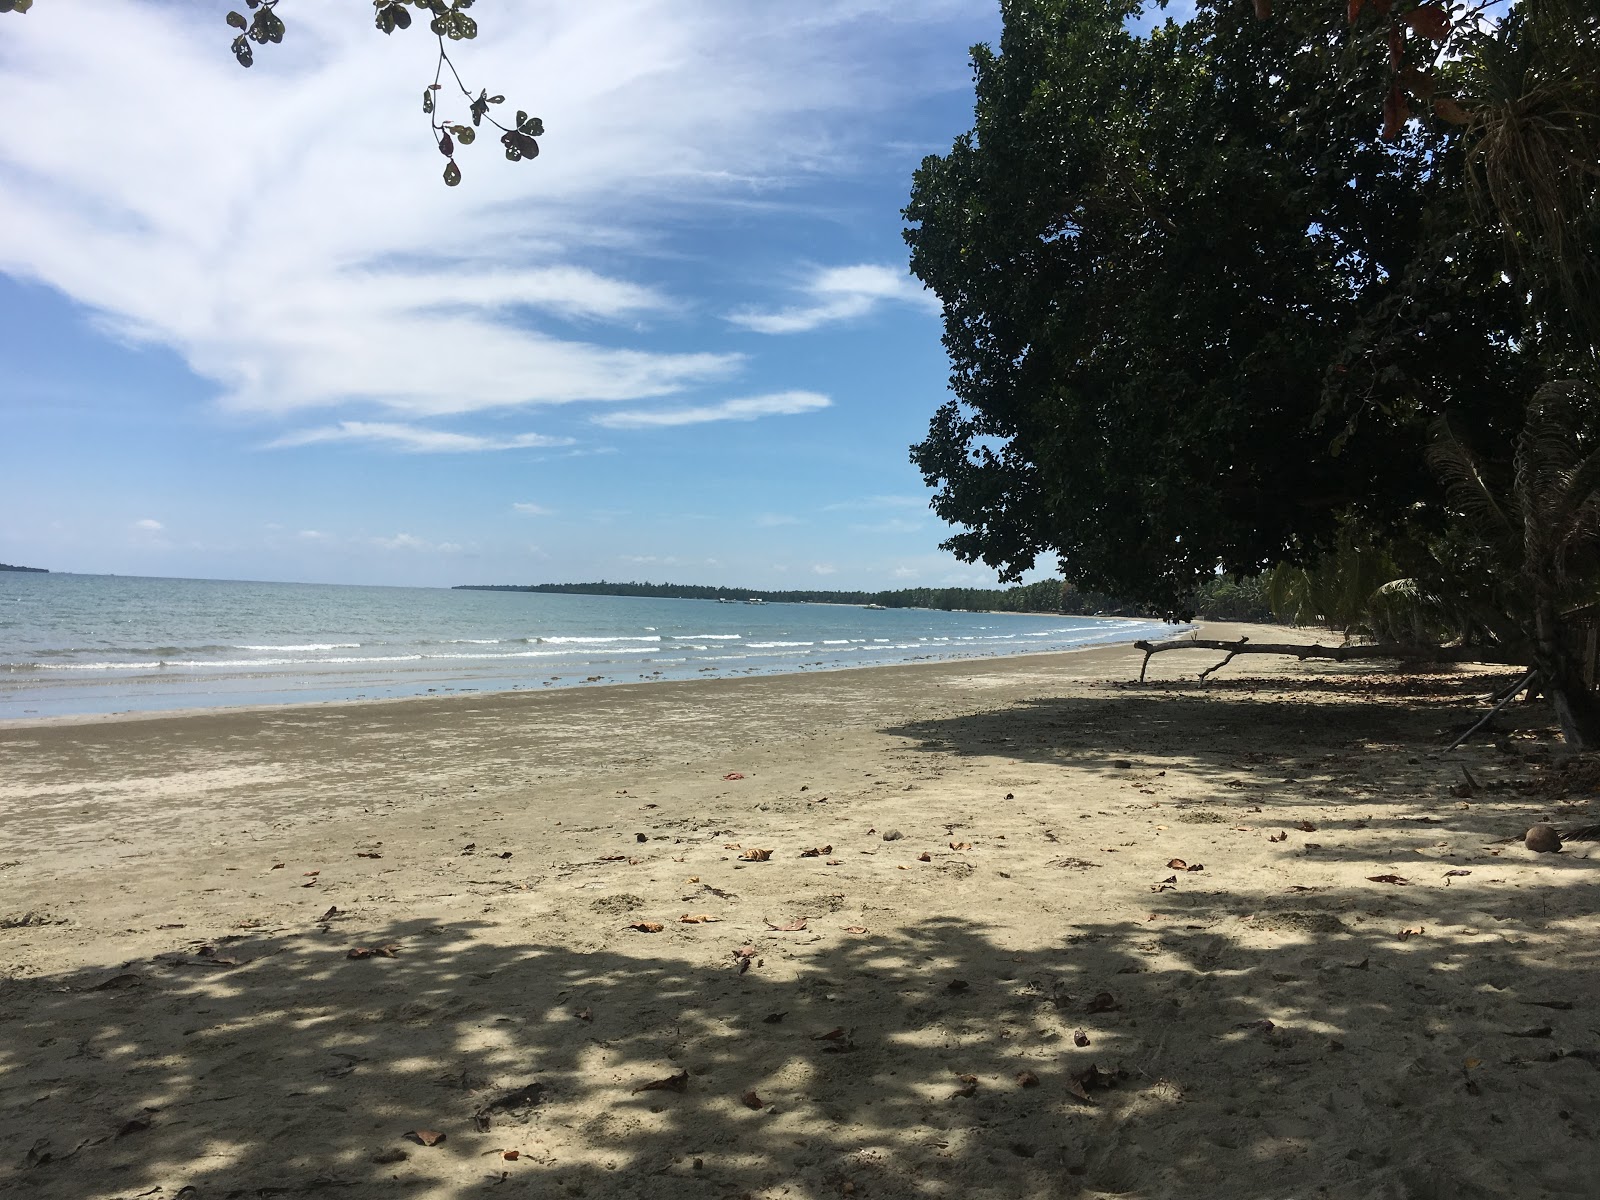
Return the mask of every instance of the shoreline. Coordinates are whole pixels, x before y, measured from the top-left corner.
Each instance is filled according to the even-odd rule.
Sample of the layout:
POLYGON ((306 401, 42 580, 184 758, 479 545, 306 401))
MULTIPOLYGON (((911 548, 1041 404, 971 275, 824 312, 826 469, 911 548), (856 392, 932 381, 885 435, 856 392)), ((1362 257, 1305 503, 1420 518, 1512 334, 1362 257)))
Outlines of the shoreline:
MULTIPOLYGON (((1098 642, 1070 648, 1009 653, 995 652, 894 663, 841 664, 815 668, 779 669, 651 680, 637 679, 563 684, 559 687, 534 689, 528 685, 456 687, 448 694, 425 693, 390 696, 302 700, 277 703, 225 704, 164 709, 139 709, 0 718, 0 734, 9 729, 45 728, 51 726, 185 718, 208 714, 287 711, 368 705, 388 705, 521 695, 548 695, 602 688, 608 689, 818 676, 842 672, 890 670, 1040 658, 1130 649, 1137 637, 1125 642, 1098 642)), ((1277 627, 1231 622, 1197 622, 1181 627, 1183 634, 1237 636, 1232 630, 1273 629, 1277 627)), ((1122 620, 1126 618, 1087 618, 1082 620, 1122 620)), ((1047 615, 1005 613, 1009 616, 1047 615)))

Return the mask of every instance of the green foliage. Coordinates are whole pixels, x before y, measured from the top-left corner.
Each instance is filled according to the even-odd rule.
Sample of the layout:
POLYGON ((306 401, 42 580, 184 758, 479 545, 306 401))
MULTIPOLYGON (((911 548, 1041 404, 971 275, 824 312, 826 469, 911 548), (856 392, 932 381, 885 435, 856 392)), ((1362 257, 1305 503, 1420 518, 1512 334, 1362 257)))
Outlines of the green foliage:
POLYGON ((1539 373, 1527 354, 1526 318, 1495 249, 1470 236, 1458 133, 1450 126, 1385 142, 1371 117, 1393 85, 1384 60, 1343 51, 1344 14, 1326 6, 1296 6, 1261 24, 1240 4, 1201 0, 1195 20, 1138 37, 1124 28, 1133 0, 1004 0, 1001 48, 975 48, 976 125, 945 155, 924 160, 907 211, 913 270, 943 301, 953 393, 911 455, 935 489, 934 511, 961 529, 946 546, 1015 578, 1046 554, 1083 585, 1161 607, 1179 604, 1218 572, 1249 578, 1280 562, 1309 563, 1334 542, 1347 515, 1381 534, 1417 520, 1418 503, 1438 505, 1439 487, 1422 461, 1429 419, 1448 408, 1475 432, 1514 436, 1517 395, 1528 394, 1539 373))

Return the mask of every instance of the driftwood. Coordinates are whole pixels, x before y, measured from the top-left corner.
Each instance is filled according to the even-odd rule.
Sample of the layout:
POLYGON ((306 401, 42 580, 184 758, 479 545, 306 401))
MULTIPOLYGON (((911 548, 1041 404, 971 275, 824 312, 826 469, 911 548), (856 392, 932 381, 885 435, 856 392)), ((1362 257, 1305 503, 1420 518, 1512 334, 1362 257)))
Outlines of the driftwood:
POLYGON ((1226 657, 1200 674, 1201 681, 1240 654, 1271 654, 1295 657, 1302 661, 1309 659, 1344 661, 1368 659, 1393 659, 1413 662, 1450 663, 1464 662, 1528 666, 1526 656, 1491 647, 1450 647, 1405 645, 1394 643, 1337 645, 1266 643, 1251 643, 1247 636, 1234 641, 1207 639, 1185 639, 1156 643, 1145 640, 1136 641, 1133 646, 1146 652, 1138 679, 1144 683, 1149 660, 1154 654, 1172 650, 1203 649, 1226 651, 1226 657))

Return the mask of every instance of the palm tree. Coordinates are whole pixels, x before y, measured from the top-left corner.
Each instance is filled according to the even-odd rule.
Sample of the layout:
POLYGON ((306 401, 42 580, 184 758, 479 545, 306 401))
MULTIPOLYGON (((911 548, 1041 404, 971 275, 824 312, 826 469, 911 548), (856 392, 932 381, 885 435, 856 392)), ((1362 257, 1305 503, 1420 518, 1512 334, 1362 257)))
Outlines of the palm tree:
POLYGON ((1579 380, 1547 384, 1535 394, 1516 444, 1509 483, 1492 479, 1492 471, 1456 436, 1444 419, 1438 420, 1428 462, 1443 481, 1452 516, 1484 546, 1501 579, 1516 579, 1518 588, 1500 591, 1501 606, 1513 609, 1504 615, 1526 632, 1542 686, 1552 700, 1566 742, 1577 750, 1600 748, 1600 702, 1585 681, 1575 637, 1579 621, 1600 611, 1600 436, 1596 436, 1596 419, 1600 417, 1600 390, 1579 380))

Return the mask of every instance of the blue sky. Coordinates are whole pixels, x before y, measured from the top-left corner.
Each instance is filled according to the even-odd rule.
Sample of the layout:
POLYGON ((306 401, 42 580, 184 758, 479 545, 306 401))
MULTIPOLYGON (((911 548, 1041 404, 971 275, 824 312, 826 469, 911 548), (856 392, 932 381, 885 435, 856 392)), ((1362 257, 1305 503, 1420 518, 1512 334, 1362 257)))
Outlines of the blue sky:
POLYGON ((999 36, 994 0, 814 0, 793 6, 730 0, 500 0, 474 8, 482 34, 455 54, 463 75, 546 120, 539 160, 508 164, 488 138, 459 155, 466 181, 447 190, 418 102, 434 66, 430 36, 377 34, 365 0, 283 4, 290 35, 246 72, 231 61, 222 2, 48 1, 0 22, 0 207, 0 560, 74 571, 428 585, 614 578, 783 586, 872 587, 995 581, 936 549, 944 536, 906 452, 947 392, 936 304, 907 274, 899 213, 916 163, 971 125, 969 45, 999 36))

